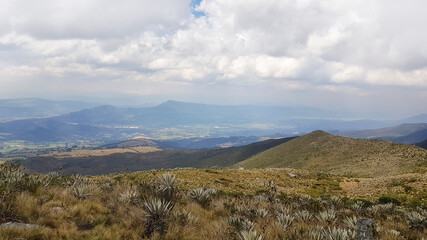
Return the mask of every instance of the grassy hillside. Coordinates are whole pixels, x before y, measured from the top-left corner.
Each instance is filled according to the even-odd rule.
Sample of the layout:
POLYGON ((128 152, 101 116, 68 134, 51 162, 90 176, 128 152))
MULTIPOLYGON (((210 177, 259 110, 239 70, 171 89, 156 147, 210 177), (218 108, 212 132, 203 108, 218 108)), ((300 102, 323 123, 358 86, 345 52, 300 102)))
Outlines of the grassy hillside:
POLYGON ((242 162, 235 165, 247 168, 270 168, 285 167, 343 174, 374 177, 372 176, 380 176, 393 175, 411 172, 426 172, 427 166, 427 151, 418 147, 402 144, 398 144, 387 141, 351 139, 332 135, 322 131, 316 131, 301 137, 297 138, 258 154, 242 162))
POLYGON ((243 146, 238 147, 197 150, 176 150, 170 149, 145 153, 130 151, 107 155, 105 151, 100 153, 101 155, 95 153, 88 156, 91 153, 85 152, 86 156, 81 157, 57 156, 40 156, 23 161, 22 164, 27 168, 32 171, 44 173, 61 170, 63 174, 71 174, 76 173, 92 175, 98 175, 112 173, 131 172, 154 169, 184 167, 195 167, 200 168, 217 166, 220 167, 227 167, 249 158, 254 155, 293 139, 294 138, 283 138, 281 139, 272 139, 243 146))
POLYGON ((354 239, 357 219, 373 218, 377 239, 422 239, 427 233, 425 204, 426 192, 422 184, 426 182, 425 175, 415 174, 375 179, 358 179, 286 169, 259 169, 255 170, 217 169, 183 169, 147 171, 129 174, 110 175, 95 177, 65 176, 55 173, 44 175, 25 174, 22 170, 0 164, 0 194, 0 240, 30 239, 37 240, 57 239, 70 240, 82 239, 111 240, 123 239, 136 240, 140 239, 163 240, 213 240, 260 239, 267 240, 290 239, 354 239), (291 171, 298 177, 289 177, 291 171))

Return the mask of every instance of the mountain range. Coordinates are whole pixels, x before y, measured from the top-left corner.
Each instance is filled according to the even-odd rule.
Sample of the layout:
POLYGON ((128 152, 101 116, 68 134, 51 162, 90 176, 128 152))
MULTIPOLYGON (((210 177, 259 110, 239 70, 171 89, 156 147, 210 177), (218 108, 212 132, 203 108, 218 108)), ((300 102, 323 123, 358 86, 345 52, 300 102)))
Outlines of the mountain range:
POLYGON ((0 122, 12 121, 13 120, 29 118, 43 118, 55 116, 77 111, 88 108, 92 108, 98 105, 98 104, 77 101, 57 101, 34 98, 25 98, 21 99, 0 99, 0 122))
MULTIPOLYGON (((56 106, 64 106, 61 110, 70 112, 68 113, 57 115, 60 111, 48 104, 52 102, 37 100, 14 100, 21 103, 16 111, 26 112, 22 110, 27 102, 37 105, 31 114, 26 115, 22 113, 20 117, 31 116, 30 118, 0 123, 0 141, 24 140, 36 143, 45 142, 59 142, 98 141, 109 143, 131 139, 136 136, 145 136, 153 139, 204 138, 215 138, 235 136, 254 136, 283 137, 297 135, 319 129, 331 132, 340 132, 350 130, 357 130, 370 129, 393 126, 396 122, 371 120, 345 120, 349 115, 345 113, 336 113, 316 108, 300 107, 276 107, 243 105, 239 106, 225 106, 169 101, 153 107, 143 107, 135 108, 108 106, 80 109, 86 107, 90 107, 90 104, 68 102, 52 103, 56 106), (40 117, 48 114, 57 116, 47 117, 40 117), (72 112, 73 107, 80 110, 72 112), (37 116, 36 111, 40 111, 37 116)), ((4 116, 12 118, 19 116, 13 113, 7 115, 5 110, 4 116)), ((422 119, 423 115, 415 118, 407 121, 422 119)), ((213 145, 206 145, 207 148, 213 145)))

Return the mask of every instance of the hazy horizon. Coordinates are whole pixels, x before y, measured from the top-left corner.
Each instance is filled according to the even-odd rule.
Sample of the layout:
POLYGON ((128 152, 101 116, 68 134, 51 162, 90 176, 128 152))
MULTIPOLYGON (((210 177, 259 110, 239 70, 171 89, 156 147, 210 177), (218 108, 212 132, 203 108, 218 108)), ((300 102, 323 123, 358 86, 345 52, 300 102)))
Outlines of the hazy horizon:
POLYGON ((297 106, 313 107, 336 111, 353 111, 357 113, 374 113, 380 116, 401 117, 427 113, 427 31, 427 15, 423 14, 427 3, 422 1, 373 1, 367 2, 334 0, 321 2, 308 0, 288 1, 164 0, 154 2, 131 0, 118 2, 102 1, 42 1, 36 2, 5 0, 0 5, 0 98, 38 98, 56 100, 77 100, 117 105, 154 105, 170 100, 221 105, 297 106))

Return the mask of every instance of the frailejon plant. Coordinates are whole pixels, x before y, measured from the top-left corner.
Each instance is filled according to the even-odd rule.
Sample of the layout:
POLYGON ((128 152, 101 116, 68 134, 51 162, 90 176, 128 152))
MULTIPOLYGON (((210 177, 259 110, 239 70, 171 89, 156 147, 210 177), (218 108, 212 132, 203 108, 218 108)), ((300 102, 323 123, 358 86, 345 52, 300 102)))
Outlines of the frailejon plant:
POLYGON ((378 205, 380 209, 381 212, 384 213, 392 213, 395 209, 396 205, 394 203, 390 202, 391 203, 383 204, 378 205))
POLYGON ((135 188, 131 188, 121 193, 118 199, 119 203, 124 204, 129 204, 129 203, 137 205, 138 203, 139 198, 139 194, 137 190, 135 188))
POLYGON ((241 231, 238 236, 239 238, 239 240, 262 240, 263 238, 261 234, 259 234, 255 231, 241 231))
POLYGON ((339 228, 334 227, 332 228, 328 228, 328 230, 325 230, 324 233, 324 239, 329 240, 349 240, 350 238, 347 230, 339 228))
POLYGON ((11 187, 17 187, 24 182, 25 175, 20 169, 16 169, 8 168, 2 173, 2 177, 6 184, 10 186, 11 187))
POLYGON ((66 178, 65 183, 66 185, 71 186, 75 184, 75 183, 84 182, 85 180, 85 179, 82 175, 78 174, 74 174, 66 178))
POLYGON ((147 237, 151 237, 153 233, 157 231, 162 235, 164 235, 168 228, 168 222, 169 218, 173 205, 168 201, 157 199, 152 199, 144 204, 144 216, 145 230, 144 235, 147 237))
POLYGON ((70 187, 69 188, 69 192, 74 196, 79 199, 85 199, 89 197, 91 195, 95 188, 95 185, 89 182, 84 181, 80 181, 78 182, 74 182, 74 184, 70 187))
POLYGON ((234 213, 240 215, 244 215, 242 216, 246 215, 249 210, 247 206, 243 205, 237 205, 233 210, 234 213))
POLYGON ((350 216, 352 217, 345 217, 343 220, 344 224, 346 224, 346 226, 352 230, 356 230, 357 225, 357 221, 358 221, 356 217, 354 216, 350 216))
POLYGON ((295 214, 296 218, 301 221, 306 222, 311 220, 313 216, 313 214, 306 210, 300 210, 302 211, 297 211, 295 214))
POLYGON ((336 216, 336 212, 333 210, 326 210, 328 211, 323 211, 318 214, 320 215, 315 217, 320 221, 327 223, 333 223, 335 220, 336 216))
POLYGON ((422 232, 427 226, 427 218, 421 214, 415 211, 413 211, 411 212, 406 214, 406 219, 409 225, 409 228, 412 230, 418 231, 422 232))
POLYGON ((386 234, 392 236, 396 238, 400 236, 401 235, 400 232, 394 229, 389 229, 385 231, 386 234))
POLYGON ((376 215, 380 214, 382 209, 381 208, 379 205, 374 205, 372 206, 367 208, 367 211, 373 215, 375 216, 376 215))
POLYGON ((249 220, 245 219, 244 219, 241 217, 236 216, 232 216, 228 218, 228 225, 234 229, 236 231, 250 231, 253 229, 254 225, 254 223, 249 220))
POLYGON ((339 197, 335 196, 330 196, 322 198, 322 203, 326 205, 327 207, 327 208, 331 209, 336 210, 340 209, 343 205, 343 201, 339 197))
POLYGON ((268 210, 263 208, 260 208, 255 210, 256 216, 258 218, 264 218, 268 216, 268 210))
POLYGON ((158 179, 156 183, 157 183, 157 188, 159 196, 160 197, 168 201, 172 201, 175 199, 177 192, 177 183, 176 176, 169 173, 165 173, 167 174, 162 174, 158 179))
POLYGON ((361 201, 356 201, 356 202, 351 205, 350 204, 350 209, 354 211, 356 214, 360 214, 364 209, 364 205, 366 205, 361 201))
POLYGON ((313 240, 324 240, 324 236, 323 229, 319 227, 312 227, 314 228, 310 228, 307 232, 305 232, 304 236, 306 239, 313 240))
POLYGON ((278 205, 280 206, 278 206, 275 208, 277 213, 279 214, 280 213, 284 214, 289 215, 292 213, 292 208, 288 206, 278 205))
POLYGON ((210 203, 212 202, 213 196, 216 192, 216 190, 214 189, 196 188, 198 189, 194 189, 190 190, 188 194, 190 198, 200 204, 201 206, 205 208, 209 207, 210 203))
POLYGON ((281 213, 277 214, 277 222, 281 225, 285 232, 290 226, 291 226, 295 218, 289 215, 281 213))
POLYGON ((175 221, 179 223, 179 225, 184 226, 197 226, 198 222, 198 218, 196 217, 191 213, 185 210, 180 210, 182 211, 177 211, 172 213, 172 216, 175 221))

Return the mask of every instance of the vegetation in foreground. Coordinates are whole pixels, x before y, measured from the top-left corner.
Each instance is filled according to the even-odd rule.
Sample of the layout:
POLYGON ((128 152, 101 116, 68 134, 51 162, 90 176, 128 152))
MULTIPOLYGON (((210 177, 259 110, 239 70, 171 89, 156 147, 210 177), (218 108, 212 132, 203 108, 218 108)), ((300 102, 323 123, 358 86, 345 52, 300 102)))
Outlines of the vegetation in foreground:
POLYGON ((336 184, 343 177, 296 172, 292 175, 285 169, 265 170, 229 170, 209 169, 205 170, 185 169, 146 172, 96 177, 84 177, 79 175, 65 176, 55 173, 42 175, 26 174, 16 165, 5 163, 0 166, 0 223, 15 222, 35 224, 31 228, 17 227, 0 227, 0 239, 231 239, 355 239, 355 222, 361 218, 374 218, 377 239, 423 239, 427 233, 427 213, 425 204, 421 201, 408 203, 392 197, 376 196, 361 199, 345 197, 346 192, 336 184), (241 175, 247 175, 249 180, 242 182, 246 180, 241 175))

